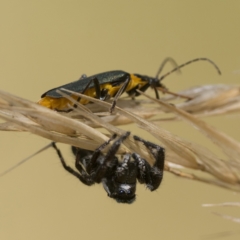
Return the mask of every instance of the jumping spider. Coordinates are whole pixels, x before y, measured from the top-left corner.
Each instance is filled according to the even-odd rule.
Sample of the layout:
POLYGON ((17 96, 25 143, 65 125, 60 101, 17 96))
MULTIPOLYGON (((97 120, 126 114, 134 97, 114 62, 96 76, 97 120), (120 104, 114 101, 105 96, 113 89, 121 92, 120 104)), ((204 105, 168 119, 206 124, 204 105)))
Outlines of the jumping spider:
POLYGON ((57 152, 64 169, 79 179, 83 183, 89 186, 94 185, 92 184, 102 182, 103 186, 109 197, 114 198, 117 202, 124 203, 133 203, 136 197, 135 193, 137 181, 142 184, 146 184, 146 186, 149 190, 153 191, 157 189, 161 183, 163 177, 164 161, 165 157, 164 148, 142 139, 134 135, 135 140, 143 143, 156 160, 152 167, 145 159, 144 159, 135 153, 128 153, 124 154, 121 161, 115 156, 121 144, 130 134, 130 132, 126 132, 117 139, 112 145, 107 153, 103 155, 102 151, 112 140, 116 138, 115 134, 107 141, 94 151, 86 150, 74 147, 72 149, 76 157, 75 166, 78 172, 67 165, 60 151, 53 142, 53 146, 57 152))

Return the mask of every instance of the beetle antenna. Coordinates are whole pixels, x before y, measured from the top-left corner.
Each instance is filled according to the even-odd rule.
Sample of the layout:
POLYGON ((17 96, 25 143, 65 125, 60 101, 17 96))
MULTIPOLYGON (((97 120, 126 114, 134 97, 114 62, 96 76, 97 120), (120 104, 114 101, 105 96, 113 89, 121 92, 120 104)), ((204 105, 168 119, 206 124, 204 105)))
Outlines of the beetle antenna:
POLYGON ((20 161, 16 164, 8 169, 1 173, 0 172, 0 177, 2 177, 13 170, 21 165, 36 155, 40 153, 48 148, 53 146, 51 142, 50 144, 47 145, 33 154, 26 158, 20 161))
MULTIPOLYGON (((178 66, 177 62, 172 58, 170 57, 168 57, 164 59, 160 66, 158 71, 156 75, 156 79, 158 78, 163 69, 167 62, 169 62, 174 66, 172 67, 177 68, 178 66)), ((175 70, 178 71, 180 73, 181 73, 180 69, 175 70)))
POLYGON ((218 66, 211 60, 207 58, 197 58, 192 60, 191 60, 181 65, 180 65, 172 70, 165 74, 159 78, 159 82, 160 82, 167 76, 183 67, 190 64, 194 62, 201 61, 207 61, 213 65, 217 71, 220 76, 221 74, 221 72, 218 66))

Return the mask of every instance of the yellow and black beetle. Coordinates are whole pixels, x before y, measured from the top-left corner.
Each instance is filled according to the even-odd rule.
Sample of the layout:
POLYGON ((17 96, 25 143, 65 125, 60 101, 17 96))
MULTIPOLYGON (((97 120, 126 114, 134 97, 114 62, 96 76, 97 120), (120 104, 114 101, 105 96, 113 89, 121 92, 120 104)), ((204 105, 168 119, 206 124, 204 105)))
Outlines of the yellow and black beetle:
MULTIPOLYGON (((168 75, 193 62, 200 61, 207 61, 213 65, 217 70, 219 74, 221 74, 220 70, 214 62, 207 58, 200 58, 194 59, 174 68, 174 69, 159 78, 160 73, 163 67, 168 60, 174 62, 174 60, 170 58, 166 58, 164 62, 162 63, 156 76, 157 77, 151 77, 143 75, 137 74, 131 74, 124 71, 119 70, 100 73, 92 76, 88 77, 84 75, 78 80, 49 90, 42 95, 38 103, 43 106, 60 111, 66 111, 67 105, 69 104, 73 105, 71 102, 56 91, 62 88, 87 95, 104 101, 116 96, 120 96, 122 93, 126 92, 129 96, 134 97, 140 94, 135 90, 146 91, 150 87, 154 89, 157 99, 159 99, 159 96, 157 88, 162 88, 166 89, 164 85, 160 82, 168 75)), ((72 95, 73 98, 77 100, 82 104, 86 104, 89 103, 89 100, 79 98, 79 97, 72 95)), ((116 98, 110 110, 112 111, 116 103, 116 98)))

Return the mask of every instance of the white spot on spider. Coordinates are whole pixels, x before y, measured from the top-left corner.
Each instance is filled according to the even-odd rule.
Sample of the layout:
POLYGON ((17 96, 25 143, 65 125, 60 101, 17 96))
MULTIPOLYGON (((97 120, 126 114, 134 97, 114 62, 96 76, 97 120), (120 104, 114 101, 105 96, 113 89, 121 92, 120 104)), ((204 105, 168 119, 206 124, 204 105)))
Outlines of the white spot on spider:
POLYGON ((131 187, 129 185, 125 184, 121 184, 121 189, 126 190, 124 191, 128 191, 131 187))

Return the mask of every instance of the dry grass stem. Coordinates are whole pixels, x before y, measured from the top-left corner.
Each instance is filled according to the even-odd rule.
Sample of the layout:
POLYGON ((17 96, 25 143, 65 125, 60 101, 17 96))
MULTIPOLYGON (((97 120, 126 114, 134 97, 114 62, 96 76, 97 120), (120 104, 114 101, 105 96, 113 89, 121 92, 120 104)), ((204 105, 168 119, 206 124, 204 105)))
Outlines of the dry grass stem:
POLYGON ((226 203, 211 204, 202 204, 203 207, 224 207, 222 206, 226 207, 230 207, 228 206, 233 207, 240 207, 240 202, 224 202, 226 203))
MULTIPOLYGON (((240 202, 223 202, 225 203, 211 204, 202 204, 203 207, 240 207, 240 202)), ((237 223, 240 223, 240 218, 235 217, 228 215, 223 214, 216 212, 211 212, 214 214, 225 219, 230 220, 237 223)))
MULTIPOLYGON (((166 161, 165 170, 166 170, 180 177, 203 182, 238 191, 240 191, 240 143, 220 131, 209 125, 198 117, 240 112, 240 90, 238 86, 218 85, 209 85, 189 89, 179 93, 192 99, 188 101, 180 99, 175 95, 158 100, 142 93, 145 97, 134 100, 126 98, 120 98, 112 115, 109 115, 110 103, 101 101, 81 94, 62 89, 62 95, 70 100, 78 106, 70 114, 62 114, 45 108, 37 104, 5 92, 0 90, 0 116, 5 122, 0 125, 0 130, 9 131, 28 131, 34 134, 50 139, 51 141, 60 142, 79 147, 92 150, 96 148, 102 143, 107 140, 110 135, 114 133, 121 135, 124 131, 116 126, 132 123, 135 123, 141 128, 150 133, 166 148, 166 161), (222 160, 206 148, 195 143, 183 139, 160 127, 156 123, 156 116, 158 121, 163 121, 182 120, 188 122, 206 136, 222 150, 226 156, 226 160, 222 160), (95 103, 82 106, 68 95, 69 94, 74 94, 95 103), (107 136, 95 128, 100 127, 106 129, 109 133, 107 136), (208 173, 203 176, 198 175, 199 170, 208 173), (169 104, 169 101, 174 102, 175 105, 169 104), (191 173, 185 173, 186 168, 191 173), (146 120, 152 117, 155 117, 151 120, 146 120)), ((126 152, 136 152, 152 163, 152 157, 142 144, 135 142, 131 135, 121 147, 118 153, 122 154, 126 152)))
POLYGON ((240 223, 240 218, 233 217, 228 215, 221 214, 216 212, 213 212, 213 214, 214 214, 228 220, 230 220, 237 223, 240 223))
MULTIPOLYGON (((214 85, 206 85, 192 88, 179 92, 179 94, 190 97, 191 101, 180 102, 176 104, 176 107, 180 109, 190 113, 194 115, 203 117, 206 116, 217 115, 237 112, 238 114, 240 110, 240 87, 236 86, 221 84, 214 85)), ((162 99, 165 101, 171 101, 180 99, 175 96, 169 96, 162 99)))

